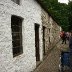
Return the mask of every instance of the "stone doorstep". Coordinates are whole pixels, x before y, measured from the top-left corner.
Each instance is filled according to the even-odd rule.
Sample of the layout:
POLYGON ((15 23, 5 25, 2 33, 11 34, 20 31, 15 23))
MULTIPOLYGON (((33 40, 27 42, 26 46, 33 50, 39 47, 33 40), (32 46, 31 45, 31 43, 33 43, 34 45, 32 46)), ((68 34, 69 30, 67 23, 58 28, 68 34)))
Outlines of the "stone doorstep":
POLYGON ((41 63, 41 61, 37 61, 36 63, 36 67, 38 67, 41 63))
POLYGON ((39 67, 42 62, 43 61, 37 61, 36 64, 36 68, 32 71, 30 72, 33 72, 39 67))
MULTIPOLYGON (((47 55, 44 55, 43 61, 37 61, 36 66, 36 68, 32 71, 30 72, 34 72, 41 64, 47 57, 52 50, 54 49, 57 44, 55 44, 55 46, 50 49, 46 54, 47 55)), ((59 40, 57 43, 59 43, 61 41, 59 40)))

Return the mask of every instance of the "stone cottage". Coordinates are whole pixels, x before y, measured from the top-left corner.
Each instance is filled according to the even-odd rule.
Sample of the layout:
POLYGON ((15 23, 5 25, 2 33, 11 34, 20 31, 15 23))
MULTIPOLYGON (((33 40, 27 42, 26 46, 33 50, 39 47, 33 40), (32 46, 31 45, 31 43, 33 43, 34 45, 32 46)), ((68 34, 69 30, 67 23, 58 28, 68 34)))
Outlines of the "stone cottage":
POLYGON ((47 46, 51 44, 53 39, 51 38, 54 38, 54 33, 53 35, 54 31, 57 35, 60 29, 56 22, 50 17, 52 16, 49 16, 47 12, 45 12, 37 1, 33 0, 0 0, 0 72, 29 72, 33 71, 36 67, 38 61, 43 61, 43 54, 44 54, 49 50, 50 46, 47 46), (47 19, 44 19, 44 15, 45 17, 47 19))
POLYGON ((46 55, 56 44, 59 40, 59 33, 61 28, 53 19, 48 13, 49 12, 46 12, 43 8, 42 10, 42 14, 41 15, 43 28, 43 55, 46 55))

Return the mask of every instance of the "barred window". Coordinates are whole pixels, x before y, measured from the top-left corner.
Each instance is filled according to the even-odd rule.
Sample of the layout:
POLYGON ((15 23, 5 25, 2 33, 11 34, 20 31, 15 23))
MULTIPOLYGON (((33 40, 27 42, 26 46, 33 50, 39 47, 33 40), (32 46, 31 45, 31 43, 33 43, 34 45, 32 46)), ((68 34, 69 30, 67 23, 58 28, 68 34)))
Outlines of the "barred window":
POLYGON ((11 0, 14 2, 19 5, 20 5, 20 0, 11 0))
POLYGON ((22 21, 23 19, 17 16, 12 15, 11 19, 11 23, 12 35, 12 39, 13 51, 13 57, 14 57, 21 54, 22 52, 23 54, 22 41, 22 21))

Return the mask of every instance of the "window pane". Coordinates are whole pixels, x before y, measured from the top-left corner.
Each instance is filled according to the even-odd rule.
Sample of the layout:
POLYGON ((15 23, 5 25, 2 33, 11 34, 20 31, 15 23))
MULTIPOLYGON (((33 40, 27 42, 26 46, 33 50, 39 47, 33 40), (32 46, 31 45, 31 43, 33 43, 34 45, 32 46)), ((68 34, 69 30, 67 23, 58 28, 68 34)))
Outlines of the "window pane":
POLYGON ((14 47, 22 46, 21 45, 21 41, 19 40, 14 40, 13 42, 12 40, 13 46, 14 47))
POLYGON ((21 21, 22 23, 21 19, 20 19, 16 17, 15 16, 12 20, 12 26, 21 26, 21 21))
POLYGON ((12 37, 14 41, 15 40, 21 39, 21 33, 12 33, 12 37))
POLYGON ((22 47, 22 46, 18 47, 13 48, 13 55, 14 53, 13 57, 14 57, 22 53, 23 52, 22 47))
POLYGON ((12 32, 20 32, 21 31, 21 27, 17 26, 12 26, 12 32))
POLYGON ((13 57, 22 53, 23 49, 22 51, 22 19, 23 18, 19 17, 13 15, 11 18, 11 23, 12 35, 12 39, 13 51, 13 57))
POLYGON ((18 47, 14 48, 13 49, 13 53, 16 54, 20 53, 20 48, 18 47))

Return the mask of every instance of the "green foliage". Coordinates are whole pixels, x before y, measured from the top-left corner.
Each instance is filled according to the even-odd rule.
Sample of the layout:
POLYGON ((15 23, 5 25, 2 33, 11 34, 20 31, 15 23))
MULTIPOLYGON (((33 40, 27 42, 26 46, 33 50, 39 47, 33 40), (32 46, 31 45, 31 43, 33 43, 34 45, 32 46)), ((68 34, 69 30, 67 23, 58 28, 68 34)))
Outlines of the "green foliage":
POLYGON ((69 19, 68 17, 69 23, 69 30, 72 30, 72 1, 70 1, 68 5, 69 9, 69 19))
MULTIPOLYGON (((69 10, 69 6, 67 4, 59 3, 58 4, 58 0, 39 0, 41 4, 51 15, 54 19, 63 29, 63 30, 68 31, 69 27, 69 23, 68 18, 69 12, 68 8, 69 10)), ((72 9, 71 8, 71 10, 72 10, 72 9)))

